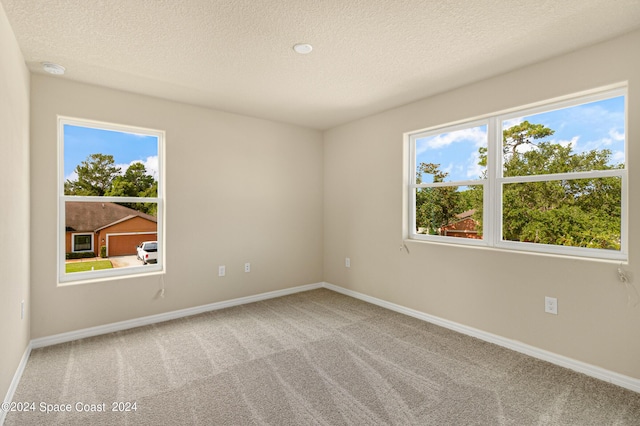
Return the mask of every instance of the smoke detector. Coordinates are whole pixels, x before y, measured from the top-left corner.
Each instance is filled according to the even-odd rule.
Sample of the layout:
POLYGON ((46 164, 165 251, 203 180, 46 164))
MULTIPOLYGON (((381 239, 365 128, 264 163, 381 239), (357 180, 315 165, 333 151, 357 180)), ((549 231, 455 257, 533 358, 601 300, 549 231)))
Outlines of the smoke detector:
POLYGON ((66 69, 62 66, 54 63, 48 62, 43 62, 42 65, 44 71, 50 74, 57 75, 62 75, 64 74, 66 69))
POLYGON ((312 45, 304 43, 294 44, 293 49, 294 51, 300 54, 306 54, 310 53, 313 49, 312 45))

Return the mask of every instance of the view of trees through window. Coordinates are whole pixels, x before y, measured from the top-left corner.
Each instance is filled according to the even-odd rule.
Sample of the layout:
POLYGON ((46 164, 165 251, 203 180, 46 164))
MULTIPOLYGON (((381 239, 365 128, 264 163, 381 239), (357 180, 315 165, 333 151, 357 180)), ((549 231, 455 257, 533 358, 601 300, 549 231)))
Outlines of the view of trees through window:
POLYGON ((491 173, 495 173, 495 180, 501 200, 501 240, 567 246, 617 250, 621 249, 622 191, 622 171, 625 166, 625 152, 624 95, 526 116, 501 118, 501 146, 497 146, 496 167, 488 170, 488 138, 486 125, 415 138, 415 233, 420 234, 483 239, 485 198, 491 173))
MULTIPOLYGON (((157 197, 158 184, 154 177, 149 173, 142 161, 134 162, 127 166, 126 171, 115 164, 114 156, 100 153, 95 153, 90 155, 74 169, 74 180, 66 179, 64 185, 64 195, 90 196, 137 197, 147 198, 152 197, 157 197)), ((118 202, 117 204, 132 208, 138 211, 156 216, 158 206, 154 203, 126 203, 118 202)))

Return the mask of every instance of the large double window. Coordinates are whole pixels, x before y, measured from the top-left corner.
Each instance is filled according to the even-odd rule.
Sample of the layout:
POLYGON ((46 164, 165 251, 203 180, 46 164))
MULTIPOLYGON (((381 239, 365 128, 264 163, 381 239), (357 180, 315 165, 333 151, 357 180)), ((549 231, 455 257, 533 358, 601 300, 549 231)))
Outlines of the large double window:
POLYGON ((497 114, 473 120, 411 133, 407 135, 409 143, 409 218, 411 239, 497 247, 508 249, 623 260, 627 258, 627 237, 626 88, 622 87, 497 114))
POLYGON ((163 271, 164 176, 163 163, 164 132, 155 130, 63 117, 58 117, 59 170, 58 195, 58 257, 59 283, 65 283, 163 271), (140 246, 147 242, 153 242, 142 247, 157 247, 157 251, 140 252, 140 246))

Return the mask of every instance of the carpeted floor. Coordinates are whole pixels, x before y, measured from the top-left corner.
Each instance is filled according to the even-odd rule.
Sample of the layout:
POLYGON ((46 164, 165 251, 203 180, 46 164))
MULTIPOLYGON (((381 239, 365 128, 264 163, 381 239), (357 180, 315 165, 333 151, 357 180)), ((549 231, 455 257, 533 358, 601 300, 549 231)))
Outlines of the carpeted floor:
POLYGON ((33 350, 13 401, 32 404, 34 411, 8 413, 5 425, 317 425, 375 425, 380 424, 421 425, 640 425, 640 395, 613 385, 325 289, 321 289, 45 348, 33 350), (48 403, 52 410, 70 404, 71 412, 46 412, 48 403), (82 412, 103 407, 108 412, 82 412), (135 411, 111 412, 113 407, 135 411))

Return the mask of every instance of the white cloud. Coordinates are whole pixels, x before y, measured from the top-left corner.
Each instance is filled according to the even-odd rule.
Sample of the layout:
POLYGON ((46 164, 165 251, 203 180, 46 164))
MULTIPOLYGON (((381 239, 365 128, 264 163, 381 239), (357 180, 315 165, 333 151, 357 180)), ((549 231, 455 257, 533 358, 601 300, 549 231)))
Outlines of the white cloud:
POLYGON ((148 173, 153 176, 155 180, 158 180, 158 172, 159 168, 158 161, 158 156, 151 156, 147 158, 145 162, 143 162, 148 173))
POLYGON ((147 172, 149 174, 157 181, 158 179, 158 156, 151 156, 146 158, 144 161, 140 160, 135 160, 128 164, 116 164, 116 167, 119 167, 121 170, 121 174, 125 173, 129 166, 135 163, 141 163, 144 165, 147 172))
POLYGON ((486 146, 487 142, 487 134, 484 129, 477 127, 475 128, 465 129, 447 133, 440 134, 434 137, 430 137, 425 139, 419 140, 416 147, 416 154, 419 155, 430 149, 438 149, 456 142, 464 142, 471 141, 476 147, 486 146))
POLYGON ((567 119, 572 122, 588 123, 591 125, 594 123, 620 123, 624 122, 624 111, 614 111, 606 108, 601 105, 593 104, 590 106, 585 106, 581 108, 572 108, 568 110, 569 114, 567 119))
POLYGON ((625 159, 625 155, 623 151, 615 151, 614 153, 613 151, 611 158, 610 163, 617 164, 624 163, 625 159))
POLYGON ((521 154, 524 153, 537 149, 537 146, 533 144, 529 143, 525 143, 521 144, 516 147, 516 151, 521 154))
MULTIPOLYGON (((139 160, 135 160, 127 164, 126 163, 116 164, 114 166, 120 168, 120 175, 123 175, 125 173, 129 166, 135 163, 142 163, 145 167, 147 174, 150 174, 157 182, 158 178, 158 157, 156 156, 147 157, 145 161, 139 160)), ((65 177, 65 180, 73 181, 77 181, 78 175, 75 170, 65 177)))
POLYGON ((475 179, 480 177, 485 169, 485 167, 480 166, 478 163, 480 159, 479 152, 475 151, 477 152, 473 152, 467 161, 466 177, 471 179, 475 179))
POLYGON ((609 136, 615 141, 624 141, 625 139, 625 133, 621 133, 617 131, 618 130, 614 128, 609 131, 609 136))
POLYGON ((593 150, 599 150, 612 145, 614 142, 614 140, 610 138, 602 138, 594 141, 590 141, 581 146, 580 152, 585 152, 593 150))
POLYGON ((552 143, 556 143, 559 144, 564 147, 569 147, 569 146, 575 149, 578 143, 580 136, 575 136, 570 140, 564 140, 552 141, 552 143))
MULTIPOLYGON (((568 147, 569 146, 575 149, 578 143, 580 136, 575 136, 570 140, 554 140, 548 141, 553 144, 558 144, 564 147, 568 147)), ((525 143, 517 146, 516 151, 521 154, 532 151, 538 149, 536 144, 530 143, 525 143)))
POLYGON ((503 129, 507 129, 516 125, 517 125, 521 124, 524 120, 523 121, 523 117, 517 117, 519 118, 514 118, 502 121, 503 129))

